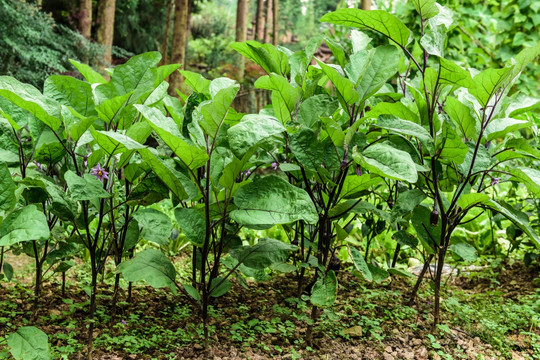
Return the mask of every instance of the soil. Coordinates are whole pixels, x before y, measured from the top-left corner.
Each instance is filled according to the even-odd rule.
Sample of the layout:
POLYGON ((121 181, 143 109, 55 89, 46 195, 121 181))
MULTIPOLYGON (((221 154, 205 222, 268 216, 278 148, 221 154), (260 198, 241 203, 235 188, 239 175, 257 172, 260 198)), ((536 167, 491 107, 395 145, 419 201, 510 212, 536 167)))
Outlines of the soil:
MULTIPOLYGON (((236 283, 232 290, 214 302, 214 316, 210 320, 211 340, 208 352, 203 348, 198 317, 183 296, 138 285, 134 289, 131 303, 121 301, 116 309, 112 309, 110 286, 101 286, 98 306, 100 310, 95 338, 109 338, 109 342, 96 340, 94 359, 349 359, 415 359, 420 360, 448 358, 461 359, 495 359, 510 358, 508 354, 504 356, 491 345, 461 328, 449 326, 447 333, 438 333, 434 339, 427 336, 432 333, 430 300, 423 291, 412 308, 404 305, 414 279, 395 277, 380 284, 368 283, 342 271, 339 275, 340 287, 336 303, 332 311, 319 311, 319 318, 314 330, 314 340, 311 347, 306 346, 307 319, 312 309, 303 303, 295 304, 293 299, 297 298, 296 280, 293 276, 279 275, 264 283, 249 282, 247 289, 236 283), (155 345, 147 345, 142 353, 135 353, 133 346, 140 343, 142 337, 155 345), (114 343, 114 338, 133 336, 133 343, 114 343), (361 318, 364 325, 374 321, 375 325, 368 327, 358 325, 361 318)), ((37 319, 34 324, 50 336, 51 346, 58 351, 69 344, 68 337, 82 345, 86 343, 87 307, 88 295, 77 285, 68 286, 65 297, 61 296, 59 284, 48 282, 44 287, 37 319)), ((460 276, 448 278, 447 293, 458 290, 474 294, 498 287, 505 298, 516 299, 520 296, 539 293, 532 281, 539 275, 539 267, 525 267, 522 263, 516 262, 497 273, 496 282, 481 276, 460 276)), ((0 301, 15 301, 11 329, 27 324, 32 312, 31 289, 26 292, 5 283, 0 283, 0 301)), ((534 347, 520 335, 522 328, 508 334, 508 340, 515 344, 511 359, 540 358, 534 347)), ((86 359, 85 350, 79 344, 79 348, 69 359, 86 359)), ((12 331, 0 325, 0 339, 12 331)), ((443 322, 456 323, 447 315, 443 310, 443 322)), ((124 287, 120 299, 125 300, 127 293, 124 287)), ((538 326, 532 331, 540 335, 538 326)))

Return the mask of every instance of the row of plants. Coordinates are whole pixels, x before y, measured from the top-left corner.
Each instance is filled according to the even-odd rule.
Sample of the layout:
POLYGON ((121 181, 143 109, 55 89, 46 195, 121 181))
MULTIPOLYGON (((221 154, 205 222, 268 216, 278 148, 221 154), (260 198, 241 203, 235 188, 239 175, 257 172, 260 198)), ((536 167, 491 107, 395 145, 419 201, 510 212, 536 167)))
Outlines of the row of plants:
MULTIPOLYGON (((143 280, 155 288, 165 287, 192 305, 203 323, 205 347, 209 347, 208 307, 233 287, 232 278, 245 285, 245 279, 269 271, 291 273, 297 281, 298 296, 308 292, 311 308, 305 344, 312 346, 314 328, 322 308, 331 307, 337 298, 339 270, 345 262, 353 265, 356 274, 370 281, 381 281, 390 276, 411 276, 400 263, 404 252, 415 252, 425 260, 423 270, 410 294, 412 302, 425 274, 434 263, 433 327, 440 322, 441 278, 449 252, 468 262, 476 257, 475 245, 466 237, 453 235, 488 214, 499 214, 498 227, 514 226, 509 237, 531 246, 531 260, 540 247, 537 230, 529 223, 530 209, 516 194, 531 198, 537 209, 540 190, 539 151, 536 137, 538 100, 513 91, 513 85, 522 71, 539 55, 540 46, 525 48, 502 68, 465 69, 445 57, 445 37, 453 21, 446 9, 433 1, 414 1, 421 32, 413 34, 398 18, 382 10, 342 9, 322 17, 323 22, 357 28, 351 32, 352 52, 333 46, 335 65, 311 61, 323 38, 314 38, 299 52, 251 41, 231 45, 236 51, 261 66, 266 73, 254 85, 271 93, 271 105, 256 114, 240 114, 231 107, 240 87, 233 79, 218 78, 211 81, 193 72, 181 71, 193 92, 182 100, 168 95, 166 79, 179 65, 157 66, 162 56, 155 52, 138 55, 113 70, 109 82, 85 64, 71 61, 85 80, 55 74, 47 79, 42 92, 11 77, 0 77, 0 217, 0 267, 8 281, 14 273, 4 258, 5 252, 26 253, 36 260, 34 315, 38 310, 44 270, 52 269, 64 276, 77 257, 88 262, 91 278, 88 320, 88 355, 91 359, 99 274, 105 271, 108 258, 116 264, 113 303, 117 303, 121 276, 131 283, 143 280), (180 279, 169 257, 171 235, 191 248, 191 275, 180 279), (391 254, 385 258, 370 256, 370 245, 375 237, 383 237, 391 254), (387 39, 387 45, 372 47, 370 33, 387 39), (247 230, 267 230, 265 238, 246 237, 247 230), (158 204, 171 202, 173 209, 165 212, 158 204), (143 241, 148 244, 143 250, 136 245, 143 241)), ((8 343, 15 358, 24 358, 24 352, 39 353, 39 329, 26 326, 10 336, 8 343)))

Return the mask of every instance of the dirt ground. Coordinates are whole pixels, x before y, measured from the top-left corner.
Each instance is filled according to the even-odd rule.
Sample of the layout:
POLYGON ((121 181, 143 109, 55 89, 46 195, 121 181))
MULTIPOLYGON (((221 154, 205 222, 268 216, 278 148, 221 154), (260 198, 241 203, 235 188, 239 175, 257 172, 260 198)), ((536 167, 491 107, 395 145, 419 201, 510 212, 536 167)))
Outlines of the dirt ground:
MULTIPOLYGON (((525 340, 518 329, 508 334, 508 338, 514 345, 510 353, 502 354, 490 344, 459 326, 449 325, 446 332, 440 332, 431 339, 431 299, 424 290, 411 308, 404 305, 414 280, 395 277, 380 284, 368 283, 345 272, 339 274, 340 287, 337 301, 332 311, 321 311, 314 329, 314 340, 311 347, 306 347, 307 319, 312 309, 305 303, 292 300, 297 298, 296 280, 293 276, 281 275, 263 283, 249 282, 248 290, 236 283, 231 291, 215 301, 210 324, 211 343, 208 352, 204 350, 197 315, 183 296, 142 286, 135 287, 131 303, 121 301, 116 309, 112 308, 110 286, 101 286, 97 325, 95 359, 338 359, 418 359, 540 359, 537 349, 525 340)), ((88 323, 85 302, 89 299, 83 289, 69 282, 65 297, 61 296, 59 284, 48 282, 44 288, 37 319, 33 324, 49 335, 54 354, 60 355, 71 342, 71 353, 63 358, 84 359, 88 323)), ((538 267, 527 267, 518 262, 498 273, 496 286, 489 278, 477 276, 459 276, 448 279, 446 297, 458 291, 468 294, 482 293, 498 286, 504 299, 514 299, 527 294, 539 294, 533 282, 540 272, 538 267)), ((0 338, 7 335, 11 330, 28 322, 32 314, 31 289, 23 291, 25 283, 29 286, 31 279, 23 279, 17 289, 4 282, 0 284, 0 304, 12 303, 9 326, 1 326, 7 312, 0 314, 0 338)), ((443 310, 443 323, 455 324, 457 319, 443 310)), ((119 298, 125 299, 127 292, 124 288, 119 298)), ((540 335, 537 325, 532 333, 540 335)))

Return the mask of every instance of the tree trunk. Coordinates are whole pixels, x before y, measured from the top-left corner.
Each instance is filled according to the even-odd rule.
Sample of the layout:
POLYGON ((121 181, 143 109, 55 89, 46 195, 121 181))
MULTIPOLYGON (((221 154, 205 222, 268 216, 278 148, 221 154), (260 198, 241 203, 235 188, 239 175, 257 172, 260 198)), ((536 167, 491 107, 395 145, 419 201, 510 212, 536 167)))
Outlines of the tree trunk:
POLYGON ((164 35, 162 43, 162 50, 161 48, 162 57, 161 64, 163 65, 168 64, 168 50, 170 30, 171 20, 171 16, 174 6, 174 0, 167 0, 167 9, 166 14, 164 35))
POLYGON ((80 7, 80 12, 79 25, 81 34, 87 39, 91 38, 92 13, 92 0, 81 0, 80 7))
POLYGON ((254 38, 258 41, 262 41, 264 38, 264 33, 265 21, 264 12, 265 0, 257 0, 256 22, 254 38))
POLYGON ((272 8, 273 14, 273 35, 272 42, 274 46, 278 45, 279 43, 279 0, 273 0, 273 4, 272 8))
POLYGON ((371 0, 362 0, 362 4, 361 6, 363 10, 371 10, 371 0))
POLYGON ((272 33, 273 17, 273 13, 272 8, 273 0, 267 0, 266 3, 267 4, 266 9, 266 25, 264 38, 264 42, 267 43, 271 42, 270 38, 272 33))
MULTIPOLYGON (((237 0, 236 27, 236 31, 235 40, 238 42, 245 42, 247 35, 247 24, 248 0, 237 0)), ((239 55, 238 68, 238 72, 237 74, 239 82, 242 82, 244 75, 244 60, 243 56, 239 55)))
POLYGON ((105 51, 103 60, 106 65, 112 63, 112 56, 111 52, 113 40, 114 32, 114 28, 115 6, 116 0, 100 0, 98 8, 98 19, 97 19, 99 26, 97 30, 97 42, 105 47, 105 51))
MULTIPOLYGON (((173 44, 171 56, 171 63, 180 64, 184 67, 185 61, 185 55, 187 35, 189 31, 187 27, 188 17, 189 11, 188 6, 188 0, 175 0, 174 22, 173 33, 173 44)), ((170 77, 169 95, 176 95, 175 89, 180 89, 183 82, 183 76, 176 70, 170 77)))

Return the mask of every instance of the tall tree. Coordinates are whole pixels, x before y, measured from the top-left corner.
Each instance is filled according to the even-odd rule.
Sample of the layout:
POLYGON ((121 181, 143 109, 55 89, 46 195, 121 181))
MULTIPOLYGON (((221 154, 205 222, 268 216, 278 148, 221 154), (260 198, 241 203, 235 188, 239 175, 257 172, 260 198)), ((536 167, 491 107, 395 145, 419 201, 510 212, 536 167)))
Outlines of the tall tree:
MULTIPOLYGON (((248 13, 248 4, 249 0, 237 0, 236 27, 235 41, 239 42, 245 42, 247 37, 248 13)), ((243 80, 244 74, 244 57, 240 56, 239 64, 238 78, 240 81, 243 80)))
POLYGON ((257 40, 262 41, 264 38, 265 19, 264 14, 265 0, 257 0, 256 19, 255 34, 254 38, 257 40))
MULTIPOLYGON (((173 40, 171 58, 171 62, 184 66, 185 62, 185 54, 187 38, 189 31, 187 27, 189 14, 189 7, 188 0, 175 0, 174 22, 173 31, 173 40)), ((176 70, 170 77, 169 95, 175 95, 175 89, 180 89, 183 82, 183 76, 176 70)))
POLYGON ((174 0, 167 0, 167 7, 165 23, 165 29, 162 44, 162 59, 161 63, 163 64, 167 64, 168 62, 168 50, 170 30, 171 20, 171 16, 174 6, 174 0))
POLYGON ((81 34, 87 39, 91 38, 92 11, 92 0, 81 0, 80 5, 79 14, 80 12, 79 25, 81 34))
POLYGON ((362 0, 362 4, 361 6, 363 10, 371 10, 371 0, 362 0))
POLYGON ((274 46, 279 44, 279 0, 273 0, 273 4, 272 8, 273 14, 273 38, 272 42, 274 46))
POLYGON ((272 8, 273 0, 266 0, 266 19, 265 23, 266 26, 265 31, 264 40, 265 44, 270 42, 270 38, 272 34, 273 18, 273 13, 272 8))
POLYGON ((100 0, 98 6, 98 12, 97 21, 99 25, 97 32, 97 42, 105 47, 104 57, 103 60, 105 64, 112 64, 112 54, 111 54, 114 32, 114 23, 116 4, 116 0, 100 0))

